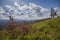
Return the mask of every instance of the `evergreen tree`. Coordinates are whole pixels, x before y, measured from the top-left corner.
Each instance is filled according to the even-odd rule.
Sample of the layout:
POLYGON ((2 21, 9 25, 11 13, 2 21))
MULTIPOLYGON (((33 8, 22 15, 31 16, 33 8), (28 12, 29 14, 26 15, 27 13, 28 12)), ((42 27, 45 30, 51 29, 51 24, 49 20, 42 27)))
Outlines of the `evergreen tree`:
POLYGON ((56 9, 55 11, 52 7, 51 10, 51 16, 53 19, 56 15, 57 17, 57 14, 56 9))

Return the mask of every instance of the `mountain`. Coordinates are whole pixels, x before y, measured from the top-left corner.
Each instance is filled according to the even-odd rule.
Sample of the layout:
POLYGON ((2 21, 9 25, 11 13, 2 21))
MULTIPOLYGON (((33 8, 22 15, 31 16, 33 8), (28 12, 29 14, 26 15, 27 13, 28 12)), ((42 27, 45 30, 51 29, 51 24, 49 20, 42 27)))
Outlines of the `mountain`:
MULTIPOLYGON (((0 18, 0 27, 5 28, 9 22, 9 20, 1 20, 0 18)), ((31 22, 29 21, 33 22, 37 22, 39 20, 15 20, 15 21, 17 25, 21 23, 23 21, 25 21, 27 24, 31 22)))
POLYGON ((10 20, 0 20, 0 27, 4 28, 5 27, 6 27, 9 21, 10 20))
MULTIPOLYGON (((30 27, 32 28, 28 30, 30 31, 26 30, 27 31, 29 31, 27 32, 22 35, 23 34, 19 31, 21 31, 20 29, 21 28, 15 27, 19 29, 15 29, 13 31, 11 30, 9 31, 5 29, 1 31, 0 32, 0 40, 11 40, 9 39, 14 40, 60 40, 60 18, 52 18, 48 19, 42 20, 41 21, 33 23, 34 24, 28 24, 29 29, 30 27), (30 26, 29 27, 29 25, 30 25, 30 26), (7 34, 7 35, 6 36, 6 34, 7 34)), ((25 30, 23 31, 25 32, 25 30)), ((27 25, 26 26, 27 28, 27 25)))
POLYGON ((60 18, 54 18, 50 19, 44 20, 40 22, 34 23, 32 25, 31 33, 25 36, 29 36, 27 37, 32 39, 36 40, 34 39, 43 40, 60 40, 60 18))

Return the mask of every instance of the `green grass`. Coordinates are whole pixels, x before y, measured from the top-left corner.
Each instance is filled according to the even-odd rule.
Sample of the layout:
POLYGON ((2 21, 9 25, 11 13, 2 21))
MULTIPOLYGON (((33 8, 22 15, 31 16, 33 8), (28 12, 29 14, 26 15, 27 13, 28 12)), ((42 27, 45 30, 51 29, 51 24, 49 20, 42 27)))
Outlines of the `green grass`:
POLYGON ((40 39, 45 40, 45 39, 48 40, 60 40, 60 35, 59 37, 60 33, 60 18, 52 18, 54 19, 50 19, 36 23, 32 24, 32 33, 34 31, 33 35, 34 33, 35 35, 35 37, 39 37, 40 39))
POLYGON ((33 29, 37 28, 35 29, 38 30, 45 27, 45 28, 50 27, 48 28, 53 27, 60 26, 60 18, 53 18, 55 19, 50 19, 43 21, 36 23, 32 24, 33 29))
POLYGON ((13 33, 16 35, 12 35, 12 34, 8 32, 8 34, 6 30, 1 31, 0 34, 0 40, 60 40, 60 18, 52 18, 54 19, 50 19, 39 22, 31 24, 29 24, 33 27, 30 29, 31 30, 26 33, 22 35, 15 32, 13 33))

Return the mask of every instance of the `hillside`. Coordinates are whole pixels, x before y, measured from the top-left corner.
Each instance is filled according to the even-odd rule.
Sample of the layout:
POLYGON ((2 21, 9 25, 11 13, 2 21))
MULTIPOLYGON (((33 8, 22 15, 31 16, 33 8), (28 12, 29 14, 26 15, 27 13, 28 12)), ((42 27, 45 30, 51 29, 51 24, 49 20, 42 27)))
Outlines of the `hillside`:
MULTIPOLYGON (((60 18, 52 18, 52 19, 47 19, 47 20, 44 20, 39 22, 36 22, 37 23, 29 24, 29 25, 27 25, 29 27, 30 26, 30 28, 29 31, 27 30, 26 31, 28 31, 28 32, 24 33, 23 35, 21 33, 20 34, 18 30, 19 28, 17 28, 17 30, 15 29, 13 31, 10 30, 10 31, 6 31, 6 29, 4 29, 4 30, 0 31, 0 40, 60 40, 60 18), (16 30, 16 31, 15 30, 16 30)), ((21 31, 21 30, 20 31, 21 31)), ((25 30, 24 30, 25 31, 25 30)))
POLYGON ((52 19, 45 20, 37 23, 32 24, 32 30, 34 30, 33 36, 32 34, 31 36, 35 38, 36 36, 37 39, 44 40, 60 40, 60 18, 54 18, 52 19))

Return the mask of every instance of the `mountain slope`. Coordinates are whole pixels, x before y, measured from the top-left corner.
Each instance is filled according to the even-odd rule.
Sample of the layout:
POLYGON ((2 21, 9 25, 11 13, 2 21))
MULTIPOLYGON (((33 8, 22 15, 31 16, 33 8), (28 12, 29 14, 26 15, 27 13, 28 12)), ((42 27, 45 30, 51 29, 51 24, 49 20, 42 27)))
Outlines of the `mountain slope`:
POLYGON ((60 25, 60 18, 56 18, 52 19, 44 20, 43 21, 36 23, 32 24, 33 29, 35 27, 38 31, 40 28, 47 27, 56 27, 60 25))
POLYGON ((38 40, 60 40, 60 18, 52 18, 54 19, 50 19, 39 22, 32 24, 32 26, 31 33, 30 33, 27 35, 25 36, 31 39, 38 40))
MULTIPOLYGON (((9 30, 9 31, 5 29, 1 31, 0 32, 0 40, 60 40, 60 18, 51 18, 53 19, 48 19, 38 22, 31 24, 25 26, 31 28, 28 30, 26 30, 27 32, 22 35, 23 34, 19 32, 21 31, 20 28, 17 28, 17 31, 16 29, 12 30, 9 30), (15 32, 15 30, 16 30, 16 31, 15 32)), ((25 32, 25 30, 23 31, 25 32)))

